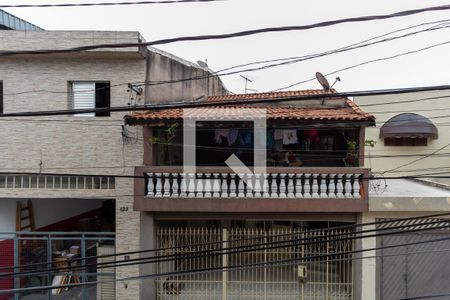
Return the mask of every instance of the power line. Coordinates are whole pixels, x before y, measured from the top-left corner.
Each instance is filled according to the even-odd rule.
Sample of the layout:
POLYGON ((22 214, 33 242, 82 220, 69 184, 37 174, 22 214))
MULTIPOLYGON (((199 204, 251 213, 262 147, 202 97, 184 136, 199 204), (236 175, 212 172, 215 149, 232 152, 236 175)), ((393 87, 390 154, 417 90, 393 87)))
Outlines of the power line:
MULTIPOLYGON (((396 58, 407 55, 413 54, 424 51, 434 48, 450 44, 450 41, 446 41, 439 43, 435 44, 414 50, 403 52, 393 55, 370 60, 366 61, 350 66, 345 67, 325 74, 325 76, 333 75, 334 74, 362 66, 376 62, 384 61, 396 58)), ((309 78, 311 79, 304 80, 290 84, 286 86, 272 90, 274 92, 283 90, 291 88, 298 85, 316 80, 316 78, 309 78)))
POLYGON ((363 253, 368 251, 372 251, 424 244, 440 242, 450 240, 450 238, 439 238, 429 240, 385 246, 335 253, 295 258, 280 260, 266 261, 262 262, 228 266, 212 267, 208 268, 194 269, 183 271, 179 271, 159 273, 128 277, 105 281, 95 281, 62 285, 58 286, 43 286, 39 287, 23 288, 4 290, 0 290, 0 294, 7 294, 23 292, 51 290, 57 288, 66 288, 79 286, 94 285, 102 283, 130 281, 143 279, 167 277, 168 276, 175 276, 188 275, 198 273, 205 273, 229 271, 255 268, 271 266, 297 264, 300 262, 309 263, 316 259, 322 259, 339 255, 349 255, 359 253, 363 253))
MULTIPOLYGON (((111 262, 85 264, 82 266, 77 266, 69 268, 52 268, 35 271, 26 271, 10 273, 6 273, 0 276, 5 277, 42 274, 50 272, 69 270, 77 271, 96 266, 101 268, 120 267, 133 265, 166 262, 181 259, 189 259, 223 255, 225 253, 229 255, 261 250, 280 249, 278 248, 296 247, 327 242, 335 242, 369 238, 399 234, 427 231, 431 229, 435 230, 449 228, 448 222, 440 219, 434 219, 430 221, 425 218, 426 223, 415 223, 398 226, 378 228, 353 232, 347 232, 332 234, 321 236, 310 236, 298 239, 282 240, 245 245, 193 251, 181 253, 167 254, 141 258, 127 259, 111 262), (374 231, 377 233, 366 235, 366 234, 374 231), (390 232, 383 233, 383 231, 394 230, 390 232), (344 237, 334 239, 329 237, 340 237, 344 237), (361 234, 365 235, 357 236, 361 234), (407 228, 414 227, 411 229, 407 228)), ((290 235, 302 235, 301 231, 290 235)), ((141 251, 138 253, 144 253, 149 251, 141 251)), ((399 222, 395 220, 393 222, 399 222)))
POLYGON ((178 42, 187 41, 218 40, 272 32, 299 31, 332 26, 347 23, 356 23, 377 20, 383 20, 400 17, 409 16, 426 12, 445 11, 450 9, 450 5, 443 5, 441 6, 428 7, 401 11, 389 14, 365 16, 345 18, 320 22, 307 25, 292 26, 270 27, 223 34, 222 34, 187 36, 163 39, 140 43, 117 43, 105 44, 89 45, 71 48, 61 49, 48 49, 34 50, 12 51, 1 51, 0 56, 7 56, 23 54, 38 54, 36 55, 63 53, 69 53, 108 48, 122 48, 148 46, 152 46, 178 42))
MULTIPOLYGON (((159 81, 135 82, 134 84, 141 86, 149 86, 165 84, 170 84, 194 80, 199 80, 219 76, 226 76, 246 72, 264 70, 270 68, 303 61, 328 55, 365 47, 401 38, 409 37, 416 34, 450 27, 449 26, 433 27, 399 36, 385 39, 371 43, 365 44, 363 43, 385 36, 412 28, 430 24, 443 23, 449 20, 445 19, 443 20, 423 23, 398 30, 381 35, 356 43, 337 49, 315 54, 296 57, 285 58, 254 62, 246 64, 242 64, 226 68, 211 74, 180 79, 175 80, 159 81), (284 62, 255 68, 251 68, 225 73, 220 73, 222 72, 250 65, 259 64, 267 62, 275 62, 277 61, 286 61, 284 62)), ((27 91, 3 94, 6 95, 18 95, 30 93, 43 93, 43 92, 59 94, 67 94, 70 92, 64 91, 38 90, 30 90, 32 91, 27 91)), ((110 87, 125 85, 130 83, 118 83, 110 87)), ((94 91, 109 88, 107 87, 95 88, 94 91)), ((315 78, 308 80, 309 81, 315 80, 315 78)), ((434 45, 433 48, 440 45, 434 45)), ((419 52, 424 50, 415 50, 419 52)), ((403 55, 410 54, 411 53, 407 53, 403 55)))
MULTIPOLYGON (((177 102, 166 104, 151 104, 131 106, 104 107, 100 108, 78 109, 62 110, 40 111, 35 111, 8 113, 0 114, 0 118, 11 117, 53 116, 60 115, 69 115, 85 113, 100 112, 118 112, 167 109, 180 108, 212 107, 230 105, 252 104, 300 101, 316 99, 337 98, 364 96, 387 95, 429 91, 450 90, 450 85, 435 86, 418 87, 360 91, 317 94, 311 95, 282 97, 269 99, 246 99, 244 95, 239 99, 228 101, 207 101, 177 102)), ((447 98, 448 96, 443 97, 433 97, 433 99, 447 98)), ((353 124, 358 123, 355 120, 353 124)))
MULTIPOLYGON (((431 218, 448 217, 450 213, 440 213, 438 214, 427 215, 412 217, 407 217, 394 219, 380 220, 372 222, 360 223, 330 227, 325 229, 329 231, 336 230, 362 228, 366 226, 370 226, 377 225, 379 230, 382 225, 391 224, 391 223, 398 224, 402 222, 420 221, 425 221, 425 223, 406 224, 409 226, 421 226, 431 224, 435 224, 435 221, 430 221, 431 218)), ((176 246, 152 249, 133 251, 112 254, 97 256, 89 256, 82 258, 75 259, 74 261, 80 261, 84 259, 99 258, 112 257, 145 253, 150 253, 170 250, 217 245, 222 245, 224 241, 215 241, 211 242, 196 244, 187 244, 176 246)), ((48 265, 48 263, 33 263, 15 267, 0 267, 0 270, 8 270, 35 266, 48 265)), ((266 238, 290 237, 293 236, 299 235, 303 232, 292 232, 294 233, 274 234, 265 235, 266 238)), ((231 239, 226 242, 230 243, 257 240, 261 237, 249 237, 247 238, 231 239)), ((314 229, 307 232, 309 233, 322 232, 324 229, 320 228, 321 229, 314 229)), ((392 227, 383 227, 381 228, 391 229, 395 228, 399 229, 405 227, 403 226, 392 227)), ((355 232, 349 232, 348 234, 355 234, 355 232)), ((440 222, 445 222, 444 220, 440 220, 437 224, 440 222)), ((374 230, 364 231, 369 232, 374 230)), ((306 239, 311 241, 311 238, 306 239)))
POLYGON ((421 157, 417 159, 407 163, 401 165, 391 169, 387 170, 383 172, 382 173, 382 174, 386 173, 390 173, 391 172, 399 169, 406 166, 410 165, 427 158, 433 155, 446 148, 450 145, 450 143, 449 143, 444 146, 423 157, 421 157))
POLYGON ((227 0, 162 0, 160 1, 143 1, 121 2, 112 2, 90 3, 71 3, 49 4, 10 4, 12 5, 5 4, 1 4, 0 8, 42 8, 65 7, 79 7, 102 6, 113 6, 136 5, 162 4, 190 3, 213 2, 223 1, 227 0))
POLYGON ((446 293, 448 294, 442 294, 428 295, 412 297, 398 299, 401 300, 411 300, 428 299, 437 298, 450 297, 450 293, 446 293))
MULTIPOLYGON (((378 35, 371 38, 367 39, 336 49, 316 54, 301 56, 296 56, 281 58, 272 59, 264 60, 241 64, 230 67, 225 68, 215 72, 219 73, 237 68, 239 68, 253 65, 257 65, 265 63, 285 61, 290 60, 288 61, 295 60, 310 57, 327 53, 333 54, 337 51, 349 48, 375 40, 392 34, 423 26, 427 25, 436 24, 441 24, 450 21, 450 19, 444 19, 436 21, 422 23, 388 32, 381 35, 378 35)), ((424 31, 419 31, 416 33, 423 32, 424 31)), ((434 29, 432 27, 428 29, 434 29)))

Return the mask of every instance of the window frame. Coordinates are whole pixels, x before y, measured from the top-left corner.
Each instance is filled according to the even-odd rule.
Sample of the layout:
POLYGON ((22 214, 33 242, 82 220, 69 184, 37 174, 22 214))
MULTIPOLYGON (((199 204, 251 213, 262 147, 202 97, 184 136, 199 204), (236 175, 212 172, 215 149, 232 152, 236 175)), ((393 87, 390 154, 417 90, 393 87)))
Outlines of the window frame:
MULTIPOLYGON (((94 98, 93 100, 94 108, 111 108, 111 82, 107 80, 97 80, 93 81, 79 80, 74 80, 72 81, 68 81, 68 91, 69 89, 68 98, 69 96, 68 103, 69 109, 74 109, 75 105, 74 98, 74 84, 79 83, 94 83, 94 98), (100 101, 99 97, 103 96, 103 101, 100 101), (102 93, 103 89, 105 91, 102 93), (104 106, 98 106, 103 105, 104 106)), ((106 111, 87 113, 74 114, 73 116, 80 117, 111 117, 111 110, 106 111)))

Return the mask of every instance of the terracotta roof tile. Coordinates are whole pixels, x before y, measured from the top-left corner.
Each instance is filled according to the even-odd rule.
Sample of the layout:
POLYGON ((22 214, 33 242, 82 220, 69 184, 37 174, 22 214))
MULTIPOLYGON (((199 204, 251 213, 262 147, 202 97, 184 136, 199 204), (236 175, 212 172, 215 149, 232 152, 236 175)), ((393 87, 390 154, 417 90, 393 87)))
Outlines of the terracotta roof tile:
MULTIPOLYGON (((305 107, 281 105, 246 104, 236 105, 230 104, 222 106, 216 106, 189 108, 184 109, 176 108, 139 112, 125 116, 126 122, 131 124, 180 119, 187 116, 199 118, 212 118, 216 119, 227 118, 244 118, 251 113, 266 113, 267 119, 276 120, 292 120, 315 121, 374 121, 375 117, 362 111, 352 100, 345 99, 347 106, 343 107, 305 107)), ((299 96, 324 94, 324 90, 304 90, 302 91, 264 93, 241 95, 230 95, 209 97, 207 102, 225 101, 242 100, 247 99, 251 100, 256 99, 279 99, 299 96)), ((331 94, 335 91, 328 91, 331 94)))

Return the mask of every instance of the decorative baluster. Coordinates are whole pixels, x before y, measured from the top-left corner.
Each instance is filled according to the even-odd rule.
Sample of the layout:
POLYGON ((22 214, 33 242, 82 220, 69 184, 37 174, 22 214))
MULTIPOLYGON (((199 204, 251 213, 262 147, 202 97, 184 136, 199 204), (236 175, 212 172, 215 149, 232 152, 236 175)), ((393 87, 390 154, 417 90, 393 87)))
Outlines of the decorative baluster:
POLYGON ((230 191, 229 196, 232 197, 236 197, 236 174, 232 173, 233 174, 230 174, 231 179, 230 184, 230 191))
POLYGON ((230 194, 231 190, 229 193, 229 188, 227 178, 227 173, 222 173, 221 175, 222 179, 221 192, 221 197, 230 197, 230 194))
POLYGON ((347 198, 351 198, 352 196, 351 191, 352 187, 351 183, 350 176, 351 175, 347 174, 345 176, 344 193, 344 197, 347 198))
POLYGON ((253 197, 260 198, 262 195, 262 189, 261 176, 263 174, 258 174, 260 173, 252 175, 253 187, 253 192, 251 193, 251 197, 253 197))
POLYGON ((187 197, 188 193, 187 185, 187 181, 188 179, 186 175, 188 175, 185 173, 180 173, 181 181, 180 188, 180 192, 179 196, 183 198, 183 197, 187 197))
POLYGON ((213 178, 213 182, 212 189, 213 187, 213 192, 212 196, 216 198, 219 197, 220 197, 220 188, 219 173, 214 173, 212 174, 213 178))
POLYGON ((279 191, 279 197, 282 198, 286 198, 287 194, 286 189, 286 174, 279 174, 280 178, 279 191))
POLYGON ((189 173, 187 174, 188 180, 188 197, 190 198, 194 198, 196 195, 196 182, 195 178, 196 174, 194 173, 189 173))
POLYGON ((163 197, 170 197, 171 193, 170 188, 170 173, 163 173, 164 179, 163 189, 164 189, 163 193, 163 197))
POLYGON ((261 190, 261 194, 262 198, 268 198, 270 197, 269 190, 269 182, 268 178, 269 174, 265 173, 264 173, 260 175, 261 190))
POLYGON ((300 174, 295 174, 295 197, 298 198, 303 198, 302 189, 302 183, 301 179, 302 175, 300 174))
POLYGON ((246 178, 246 174, 240 173, 238 177, 238 193, 237 197, 245 197, 245 191, 244 182, 244 178, 246 178))
POLYGON ((336 197, 339 198, 343 198, 344 196, 343 192, 344 192, 343 180, 342 176, 343 176, 342 174, 338 174, 337 176, 336 193, 336 197))
POLYGON ((359 179, 360 175, 356 174, 355 174, 351 177, 353 177, 353 198, 361 198, 360 191, 360 184, 359 179))
POLYGON ((287 174, 288 179, 287 188, 287 197, 289 198, 293 198, 295 197, 294 192, 294 182, 293 178, 295 174, 287 174))
POLYGON ((212 195, 211 191, 212 189, 212 185, 211 183, 212 177, 211 173, 205 173, 204 187, 205 195, 203 196, 207 197, 211 197, 212 195))
POLYGON ((147 176, 148 176, 147 187, 147 196, 154 196, 155 194, 154 190, 155 186, 153 180, 154 182, 154 173, 148 173, 147 176))
POLYGON ((252 198, 254 197, 255 189, 254 191, 255 183, 255 175, 251 173, 247 173, 249 174, 245 174, 246 181, 245 192, 245 196, 248 198, 252 198))
POLYGON ((171 196, 174 197, 179 197, 180 193, 179 192, 179 186, 178 182, 179 178, 179 173, 172 173, 172 192, 171 196))
POLYGON ((279 197, 277 183, 277 174, 273 173, 271 175, 271 183, 270 194, 271 198, 277 198, 279 197))
POLYGON ((311 198, 311 174, 304 174, 305 181, 304 184, 304 197, 307 198, 311 198))
POLYGON ((327 189, 326 178, 327 180, 326 175, 322 174, 320 174, 320 194, 319 194, 321 198, 328 198, 327 189))
POLYGON ((196 194, 196 197, 199 198, 203 198, 204 196, 204 185, 205 181, 203 179, 203 173, 198 173, 197 176, 196 194))
POLYGON ((162 173, 155 173, 156 181, 155 190, 156 188, 155 197, 162 197, 162 173))
POLYGON ((312 174, 313 181, 312 186, 312 198, 319 198, 320 196, 318 192, 319 188, 318 181, 318 174, 312 174))
POLYGON ((329 177, 330 180, 328 188, 329 190, 328 197, 332 198, 336 198, 336 185, 335 180, 336 174, 330 174, 329 177))

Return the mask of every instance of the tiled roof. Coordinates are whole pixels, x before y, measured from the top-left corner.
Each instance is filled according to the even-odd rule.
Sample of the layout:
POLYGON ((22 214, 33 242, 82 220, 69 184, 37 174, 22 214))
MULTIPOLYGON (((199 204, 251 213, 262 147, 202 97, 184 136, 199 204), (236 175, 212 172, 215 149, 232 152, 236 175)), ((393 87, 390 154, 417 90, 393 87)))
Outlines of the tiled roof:
MULTIPOLYGON (((269 120, 291 120, 314 121, 374 121, 375 118, 371 115, 364 112, 355 104, 350 99, 345 99, 346 106, 330 107, 331 106, 319 107, 303 107, 288 105, 280 105, 274 104, 270 105, 256 104, 229 104, 221 106, 212 106, 188 108, 183 109, 179 108, 175 108, 138 112, 124 117, 128 124, 147 123, 169 120, 180 119, 184 117, 190 117, 214 119, 224 119, 229 118, 240 119, 244 119, 249 116, 259 115, 264 112, 269 120)), ((241 95, 230 95, 209 97, 206 101, 207 103, 223 101, 265 99, 279 99, 310 95, 319 95, 325 92, 322 90, 305 90, 300 91, 264 93, 241 95)), ((333 90, 326 93, 332 94, 333 90)))
POLYGON ((222 101, 245 100, 268 99, 277 99, 297 97, 301 97, 315 95, 332 94, 336 92, 334 89, 328 91, 324 90, 300 90, 294 91, 272 92, 262 93, 240 94, 231 94, 220 96, 212 96, 208 97, 207 101, 210 102, 222 101))

